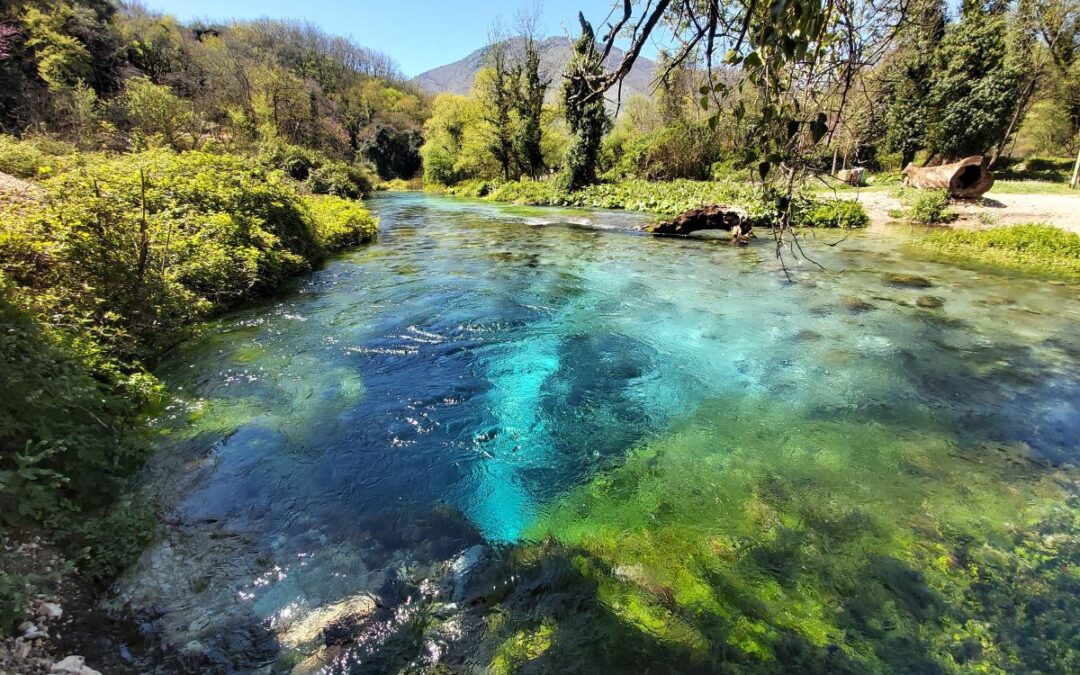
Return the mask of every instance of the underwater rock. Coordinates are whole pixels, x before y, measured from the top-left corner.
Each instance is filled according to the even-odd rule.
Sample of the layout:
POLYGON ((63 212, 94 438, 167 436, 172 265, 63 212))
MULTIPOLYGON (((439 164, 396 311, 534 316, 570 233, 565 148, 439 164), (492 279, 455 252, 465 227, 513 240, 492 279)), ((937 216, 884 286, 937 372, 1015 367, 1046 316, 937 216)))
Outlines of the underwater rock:
POLYGON ((921 308, 925 308, 934 309, 942 307, 944 303, 944 300, 935 296, 924 295, 918 297, 916 300, 916 305, 921 308))
POLYGON ((324 631, 347 620, 356 621, 371 614, 376 608, 375 599, 366 593, 361 593, 340 602, 319 608, 304 615, 288 625, 280 636, 280 640, 283 645, 294 648, 313 643, 324 637, 324 631))
POLYGON ((99 671, 93 669, 86 666, 84 657, 76 655, 70 655, 52 665, 49 672, 51 673, 69 675, 102 675, 99 671))
POLYGON ((844 296, 843 301, 845 306, 850 312, 859 313, 869 311, 876 309, 876 306, 859 298, 852 296, 844 296))
POLYGON ((923 277, 917 275, 897 273, 889 273, 885 275, 885 282, 889 285, 894 287, 909 288, 927 288, 932 286, 931 282, 923 277))
POLYGON ((822 337, 820 333, 810 329, 805 329, 798 332, 794 337, 795 340, 800 341, 812 341, 820 339, 822 337))

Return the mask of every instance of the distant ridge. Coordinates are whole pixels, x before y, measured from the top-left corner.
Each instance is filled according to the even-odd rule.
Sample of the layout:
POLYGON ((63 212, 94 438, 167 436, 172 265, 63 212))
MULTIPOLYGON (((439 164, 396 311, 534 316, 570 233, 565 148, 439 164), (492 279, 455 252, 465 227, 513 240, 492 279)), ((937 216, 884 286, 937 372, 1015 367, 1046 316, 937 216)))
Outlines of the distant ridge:
MULTIPOLYGON (((458 94, 467 94, 470 90, 476 75, 484 64, 484 57, 490 47, 486 46, 476 50, 461 60, 426 71, 411 80, 422 89, 430 93, 452 92, 458 94)), ((549 90, 549 97, 556 94, 563 70, 571 55, 572 47, 570 40, 565 37, 549 37, 539 43, 542 73, 553 80, 553 85, 549 90)), ((621 96, 624 101, 634 94, 650 95, 655 74, 656 62, 640 56, 622 84, 621 96)), ((616 47, 612 49, 604 65, 609 69, 614 69, 624 56, 624 51, 616 47)), ((525 41, 521 36, 507 40, 511 53, 521 53, 525 41)), ((608 99, 615 99, 616 89, 608 93, 608 99)))

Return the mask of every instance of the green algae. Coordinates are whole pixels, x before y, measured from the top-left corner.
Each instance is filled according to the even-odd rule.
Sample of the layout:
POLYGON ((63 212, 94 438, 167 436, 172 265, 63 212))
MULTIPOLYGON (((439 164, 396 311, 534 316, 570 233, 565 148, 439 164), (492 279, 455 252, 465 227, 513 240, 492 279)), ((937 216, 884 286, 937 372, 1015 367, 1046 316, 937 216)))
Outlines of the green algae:
POLYGON ((632 450, 625 464, 568 493, 536 522, 527 535, 533 543, 515 552, 522 577, 580 598, 569 609, 554 601, 536 606, 523 604, 531 584, 502 603, 507 616, 497 628, 499 672, 552 672, 583 660, 598 671, 640 665, 639 672, 683 672, 721 668, 737 672, 1014 672, 1018 669, 1066 672, 1078 666, 1080 613, 1080 524, 1075 476, 1031 458, 1022 446, 960 445, 948 431, 924 424, 900 428, 879 423, 792 418, 756 399, 708 404, 675 433, 632 450), (526 650, 543 626, 543 648, 524 660, 503 655, 526 650))

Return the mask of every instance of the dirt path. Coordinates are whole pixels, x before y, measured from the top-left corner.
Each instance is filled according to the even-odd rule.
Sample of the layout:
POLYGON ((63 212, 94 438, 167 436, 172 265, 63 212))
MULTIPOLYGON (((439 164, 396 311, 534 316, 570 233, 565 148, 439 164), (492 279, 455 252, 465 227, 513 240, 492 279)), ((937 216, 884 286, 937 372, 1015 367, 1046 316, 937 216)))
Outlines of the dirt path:
MULTIPOLYGON (((1025 223, 1048 223, 1080 234, 1080 195, 1061 195, 992 193, 983 199, 975 201, 956 201, 949 207, 960 216, 953 226, 981 229, 998 225, 1009 225, 1025 223)), ((901 201, 885 192, 868 192, 860 192, 858 197, 871 219, 872 227, 893 221, 887 212, 902 208, 901 201)))

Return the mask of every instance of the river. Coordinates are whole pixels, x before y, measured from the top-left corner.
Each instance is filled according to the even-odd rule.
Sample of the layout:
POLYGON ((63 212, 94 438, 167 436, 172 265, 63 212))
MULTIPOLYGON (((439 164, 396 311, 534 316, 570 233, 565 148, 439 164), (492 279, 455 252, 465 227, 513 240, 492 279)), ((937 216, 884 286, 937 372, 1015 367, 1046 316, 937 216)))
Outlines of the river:
POLYGON ((1079 586, 1075 468, 1080 431, 1080 297, 1075 288, 1018 275, 956 266, 907 251, 904 232, 820 233, 803 240, 816 265, 788 257, 790 282, 780 269, 768 239, 738 249, 720 241, 656 239, 640 235, 641 214, 520 207, 399 193, 369 201, 381 220, 380 240, 335 258, 271 300, 218 319, 167 356, 157 372, 176 396, 151 427, 155 447, 139 487, 164 514, 156 541, 118 585, 114 603, 138 614, 189 662, 226 671, 439 672, 785 672, 830 669, 834 672, 948 672, 1052 669, 1068 662, 1080 617, 1059 599, 1079 586), (1043 601, 1045 613, 1015 615, 1043 601))

